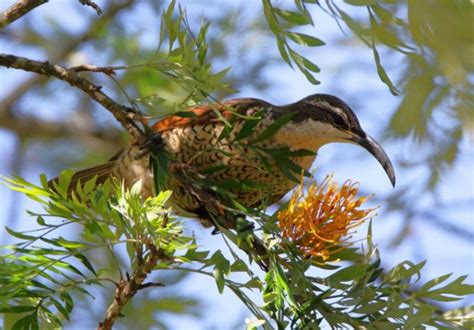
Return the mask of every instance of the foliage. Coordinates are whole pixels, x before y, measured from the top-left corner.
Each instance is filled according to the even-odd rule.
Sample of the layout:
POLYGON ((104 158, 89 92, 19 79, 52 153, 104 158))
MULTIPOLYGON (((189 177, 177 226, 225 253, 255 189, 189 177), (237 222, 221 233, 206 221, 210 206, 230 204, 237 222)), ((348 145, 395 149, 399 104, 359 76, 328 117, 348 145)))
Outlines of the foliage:
POLYGON ((94 179, 69 196, 67 190, 73 173, 65 170, 61 175, 54 191, 49 188, 45 176, 41 177, 42 186, 36 186, 21 179, 6 179, 5 183, 11 188, 26 194, 41 205, 46 213, 38 214, 30 212, 36 219, 39 228, 23 233, 7 228, 8 233, 22 242, 17 244, 3 247, 5 253, 1 258, 2 298, 0 310, 4 313, 24 313, 13 328, 38 328, 38 319, 45 323, 40 324, 56 327, 68 320, 75 303, 70 293, 77 292, 91 296, 86 286, 116 282, 110 278, 111 274, 123 274, 118 261, 117 250, 119 245, 124 245, 128 254, 129 267, 136 267, 150 252, 148 247, 150 242, 164 253, 168 259, 172 260, 177 251, 191 248, 191 238, 181 235, 182 230, 178 222, 168 217, 169 211, 165 204, 171 192, 163 192, 143 203, 139 194, 140 188, 138 183, 128 192, 116 182, 107 181, 96 190, 94 179), (99 250, 103 250, 115 259, 114 269, 98 268, 89 258, 99 250), (70 227, 74 227, 68 232, 79 234, 69 238, 62 237, 60 233, 70 227))
MULTIPOLYGON (((183 235, 180 222, 173 218, 166 204, 171 192, 162 192, 157 196, 142 202, 139 183, 129 191, 115 182, 107 181, 94 190, 95 180, 88 181, 83 189, 78 186, 77 193, 68 194, 67 190, 72 172, 66 170, 60 177, 55 191, 48 187, 45 176, 41 177, 42 186, 37 186, 19 178, 3 180, 12 189, 21 192, 42 205, 44 214, 29 213, 36 218, 38 229, 22 232, 6 229, 20 242, 3 248, 7 251, 1 258, 1 276, 2 280, 0 312, 22 315, 14 321, 13 329, 47 326, 57 327, 67 321, 74 306, 73 291, 89 295, 88 286, 114 283, 114 274, 132 273, 150 253, 150 242, 164 253, 155 267, 156 271, 181 270, 215 278, 218 292, 228 288, 240 298, 264 328, 279 327, 317 327, 328 324, 334 327, 345 326, 417 327, 422 325, 443 326, 472 326, 471 308, 463 308, 442 312, 428 301, 453 301, 473 292, 474 286, 464 284, 464 276, 447 283, 448 274, 421 284, 420 290, 410 291, 411 286, 420 282, 420 272, 425 262, 416 264, 406 261, 387 271, 380 268, 380 256, 371 241, 370 230, 364 254, 360 254, 353 248, 338 249, 331 257, 351 263, 347 265, 328 263, 316 263, 283 237, 275 224, 278 211, 271 217, 263 213, 253 215, 253 219, 262 226, 269 249, 270 268, 265 274, 258 274, 229 246, 233 258, 227 259, 219 249, 212 254, 199 249, 194 238, 183 235), (107 269, 90 259, 90 255, 103 251, 118 259, 121 245, 125 246, 129 261, 127 269, 107 269), (261 307, 248 297, 249 290, 261 292, 265 304, 261 307), (337 270, 325 277, 312 275, 315 266, 337 270), (69 238, 59 234, 68 226, 76 229, 69 231, 69 238), (240 274, 238 281, 233 278, 236 273, 240 274)), ((236 237, 223 228, 223 234, 232 240, 236 237)), ((241 232, 236 235, 242 239, 249 233, 241 232)))

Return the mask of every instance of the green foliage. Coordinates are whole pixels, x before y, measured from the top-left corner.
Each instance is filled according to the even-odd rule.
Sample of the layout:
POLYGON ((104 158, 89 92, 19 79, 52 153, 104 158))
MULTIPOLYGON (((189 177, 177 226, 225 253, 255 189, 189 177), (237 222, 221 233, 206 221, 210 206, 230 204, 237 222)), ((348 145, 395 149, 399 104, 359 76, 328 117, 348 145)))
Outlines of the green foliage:
MULTIPOLYGON (((7 228, 8 233, 21 242, 4 247, 0 262, 1 294, 0 309, 1 313, 21 313, 22 317, 13 325, 13 329, 36 328, 42 324, 57 327, 67 321, 74 305, 71 293, 80 293, 91 296, 87 287, 94 285, 102 286, 108 282, 115 283, 109 276, 113 273, 123 274, 118 262, 117 250, 119 245, 124 245, 128 254, 129 267, 135 268, 150 252, 149 247, 150 242, 162 251, 170 261, 179 250, 187 249, 192 246, 191 238, 183 236, 180 224, 169 216, 169 208, 164 206, 171 193, 165 191, 143 202, 139 193, 141 187, 138 183, 129 191, 122 187, 116 182, 107 181, 95 189, 95 178, 69 195, 67 188, 72 175, 72 171, 63 171, 54 190, 49 188, 45 176, 41 177, 42 186, 34 185, 20 178, 4 179, 4 183, 12 189, 23 193, 40 204, 44 210, 44 214, 29 213, 36 218, 38 228, 24 233, 7 228), (92 260, 92 255, 100 251, 109 254, 116 260, 117 269, 108 269, 92 260), (69 227, 74 227, 68 233, 77 233, 77 237, 66 238, 60 235, 69 227)), ((169 264, 169 260, 162 263, 169 264)))
POLYGON ((404 90, 402 101, 390 121, 390 137, 407 137, 416 139, 417 146, 434 146, 425 159, 405 162, 405 166, 429 164, 431 174, 420 189, 434 190, 440 182, 441 172, 451 167, 459 154, 459 146, 462 136, 462 127, 472 125, 472 117, 467 114, 473 103, 472 82, 469 78, 473 72, 472 59, 474 55, 472 47, 473 38, 471 22, 474 16, 474 6, 468 1, 459 0, 449 1, 414 1, 403 2, 346 1, 349 5, 367 7, 367 19, 356 20, 333 1, 326 2, 328 8, 337 20, 341 21, 365 44, 372 49, 379 76, 395 96, 401 93, 392 81, 383 66, 378 48, 382 47, 388 50, 387 57, 391 56, 402 55, 404 64, 401 68, 400 78, 398 83, 404 90), (450 121, 439 121, 439 116, 450 117, 450 121), (406 17, 400 14, 407 12, 406 17))
MULTIPOLYGON (((118 282, 116 273, 123 274, 123 269, 106 269, 90 255, 102 251, 120 259, 118 245, 125 245, 130 274, 150 254, 150 243, 164 253, 155 267, 156 271, 179 270, 215 278, 218 292, 230 289, 255 316, 261 326, 267 330, 273 327, 290 328, 318 327, 328 324, 333 327, 377 326, 387 328, 430 326, 441 327, 471 327, 473 309, 468 307, 442 311, 431 302, 454 301, 474 292, 474 286, 465 284, 465 275, 448 282, 450 274, 422 283, 419 275, 425 263, 416 264, 406 261, 387 271, 380 268, 381 260, 369 237, 364 254, 340 253, 338 258, 352 262, 348 265, 330 264, 335 271, 324 277, 311 275, 321 265, 306 257, 281 236, 272 217, 260 212, 252 212, 252 217, 265 232, 270 268, 263 275, 254 271, 247 262, 239 257, 228 243, 231 259, 218 250, 212 254, 198 248, 195 239, 184 235, 180 224, 171 215, 167 202, 171 193, 166 191, 144 201, 140 195, 140 182, 129 190, 115 182, 107 181, 94 190, 95 180, 88 181, 83 187, 77 186, 77 193, 67 193, 72 172, 64 170, 53 190, 48 187, 45 176, 41 177, 41 187, 19 178, 3 180, 12 189, 23 193, 43 206, 44 214, 29 213, 36 218, 38 229, 23 232, 7 231, 20 242, 3 248, 6 253, 1 256, 0 276, 3 285, 0 289, 0 311, 9 315, 18 314, 12 329, 29 328, 33 329, 48 325, 54 327, 60 326, 67 322, 74 307, 73 292, 89 295, 89 286, 118 282), (251 290, 262 293, 264 305, 259 307, 248 295, 251 290), (62 237, 62 228, 74 225, 76 237, 62 237)), ((222 227, 223 237, 240 246, 244 242, 252 242, 254 235, 260 230, 234 234, 222 227)), ((181 308, 168 304, 165 309, 181 308)))
POLYGON ((325 43, 321 40, 313 36, 307 34, 291 31, 290 28, 300 27, 314 24, 311 15, 306 6, 306 3, 312 3, 308 1, 295 0, 296 11, 289 11, 274 7, 270 0, 262 0, 264 14, 269 27, 272 32, 275 36, 278 48, 282 59, 292 67, 294 63, 300 71, 304 74, 308 81, 315 85, 320 83, 313 75, 319 72, 320 68, 308 59, 300 54, 291 47, 290 40, 298 45, 308 47, 316 47, 323 46, 325 43), (286 23, 284 25, 282 21, 286 23))
MULTIPOLYGON (((197 37, 193 34, 187 18, 186 10, 180 5, 176 13, 176 2, 173 0, 162 13, 158 46, 155 52, 144 66, 155 70, 169 78, 180 87, 181 91, 188 93, 182 102, 174 104, 173 112, 178 112, 191 106, 211 100, 213 94, 235 92, 223 79, 231 68, 229 68, 213 73, 207 55, 209 46, 205 40, 210 26, 209 22, 202 22, 197 37), (160 50, 166 42, 167 44, 165 51, 160 50)), ((154 114, 165 99, 158 94, 154 93, 140 98, 136 100, 154 114)))

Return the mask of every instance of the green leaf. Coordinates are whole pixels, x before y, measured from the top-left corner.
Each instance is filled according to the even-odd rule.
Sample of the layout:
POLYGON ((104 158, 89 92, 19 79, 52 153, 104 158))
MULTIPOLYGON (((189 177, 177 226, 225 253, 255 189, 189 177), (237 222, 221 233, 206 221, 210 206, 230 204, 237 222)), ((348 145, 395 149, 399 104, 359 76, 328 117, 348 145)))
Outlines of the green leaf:
POLYGON ((33 311, 37 309, 35 308, 37 307, 33 306, 20 305, 18 306, 0 307, 0 313, 23 313, 33 311))
POLYGON ((421 276, 421 270, 427 262, 425 261, 421 262, 416 265, 409 261, 405 261, 398 265, 391 270, 385 277, 385 281, 397 282, 403 280, 410 281, 411 278, 416 274, 419 280, 421 276))
POLYGON ((465 275, 459 277, 450 283, 437 289, 431 290, 428 289, 432 287, 445 281, 451 274, 449 274, 438 278, 427 283, 419 289, 418 294, 422 294, 424 298, 432 299, 440 301, 455 301, 460 299, 464 296, 470 295, 474 294, 474 285, 471 285, 463 283, 467 276, 465 275))
POLYGON ((264 111, 260 111, 254 115, 254 118, 248 119, 245 120, 244 123, 239 131, 236 135, 234 141, 238 141, 244 139, 248 137, 254 133, 254 129, 261 121, 263 119, 264 111))
POLYGON ((238 259, 231 265, 230 270, 232 272, 246 272, 248 271, 248 267, 247 264, 240 259, 238 259))
POLYGON ((67 309, 58 301, 57 300, 50 297, 50 299, 49 299, 53 304, 61 315, 68 321, 69 321, 69 313, 67 309))
POLYGON ((276 41, 277 39, 277 45, 280 55, 285 62, 291 67, 293 67, 290 58, 288 54, 287 47, 288 47, 286 41, 282 37, 278 36, 277 35, 276 41))
POLYGON ((60 295, 60 299, 65 302, 65 307, 68 313, 71 313, 73 309, 74 303, 72 298, 70 294, 66 292, 62 292, 60 295))
POLYGON ((306 34, 288 31, 284 33, 291 39, 298 44, 303 46, 310 47, 314 47, 321 46, 325 45, 325 42, 315 37, 306 34))
POLYGON ((205 175, 207 175, 215 173, 228 169, 230 167, 227 165, 218 165, 216 166, 209 167, 207 168, 202 170, 201 173, 205 175))
POLYGON ((377 71, 380 78, 389 88, 390 92, 395 96, 401 94, 398 90, 394 85, 387 74, 381 63, 380 57, 373 41, 372 46, 373 53, 377 68, 377 71))
POLYGON ((311 23, 311 19, 304 15, 298 12, 290 11, 285 10, 277 8, 274 8, 274 12, 279 16, 288 22, 291 23, 298 25, 306 25, 311 23))
POLYGON ((432 305, 424 304, 418 305, 415 311, 415 307, 413 302, 410 307, 411 307, 407 314, 407 319, 404 325, 404 329, 415 329, 419 328, 424 324, 432 319, 435 312, 438 308, 432 305))
POLYGON ((449 273, 433 279, 427 282, 417 290, 419 293, 423 293, 427 292, 433 287, 447 280, 452 274, 453 273, 449 273))
POLYGON ((223 256, 221 251, 217 250, 205 264, 205 267, 212 265, 215 267, 213 273, 215 278, 219 293, 222 293, 225 286, 225 276, 229 274, 230 270, 230 262, 223 256))
POLYGON ((189 249, 184 256, 186 258, 192 261, 204 261, 207 257, 209 255, 209 251, 198 251, 195 249, 189 249))
POLYGON ((84 254, 80 253, 76 254, 75 253, 75 257, 80 260, 81 263, 90 271, 96 276, 97 276, 97 274, 92 264, 84 254))
POLYGON ((333 285, 336 285, 341 282, 354 281, 364 277, 369 266, 370 265, 364 264, 356 264, 349 266, 342 269, 333 274, 326 278, 327 282, 333 285))
POLYGON ((37 330, 39 329, 38 322, 38 317, 36 312, 35 312, 25 316, 17 321, 16 321, 11 330, 22 330, 26 329, 33 330, 37 330))
POLYGON ((5 230, 6 230, 8 234, 14 237, 24 240, 31 241, 36 239, 36 237, 34 236, 24 234, 20 232, 15 231, 12 229, 6 226, 5 225, 5 230))
POLYGON ((290 122, 297 113, 298 112, 293 112, 288 114, 287 114, 278 118, 272 123, 263 130, 263 132, 258 135, 251 143, 255 143, 263 141, 273 136, 281 127, 290 122))
POLYGON ((263 7, 265 16, 268 24, 271 30, 277 35, 280 33, 280 28, 277 20, 273 12, 273 8, 271 4, 270 0, 263 0, 263 7))
POLYGON ((368 6, 377 4, 377 1, 375 0, 345 0, 343 1, 351 5, 356 6, 368 6))
POLYGON ((165 150, 160 150, 157 155, 152 155, 155 157, 150 157, 150 163, 153 171, 154 183, 155 193, 159 194, 158 193, 166 189, 166 184, 168 176, 168 156, 165 150))
POLYGON ((368 36, 372 35, 371 34, 369 30, 353 19, 353 18, 343 11, 336 6, 334 7, 336 7, 339 14, 348 27, 362 40, 365 44, 370 45, 370 43, 368 40, 368 36))

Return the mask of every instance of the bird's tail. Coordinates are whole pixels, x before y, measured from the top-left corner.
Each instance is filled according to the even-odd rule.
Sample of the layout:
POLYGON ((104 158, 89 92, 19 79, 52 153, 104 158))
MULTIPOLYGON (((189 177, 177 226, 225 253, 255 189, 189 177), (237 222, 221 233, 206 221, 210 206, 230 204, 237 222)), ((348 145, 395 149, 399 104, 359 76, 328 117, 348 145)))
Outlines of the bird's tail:
MULTIPOLYGON (((71 181, 69 185, 68 191, 71 192, 75 190, 78 184, 82 186, 88 181, 94 177, 96 177, 96 184, 100 184, 104 182, 112 176, 112 171, 115 165, 115 160, 111 160, 103 164, 82 170, 78 171, 72 176, 71 181)), ((48 182, 50 188, 54 189, 54 185, 58 180, 58 178, 54 178, 48 182)))

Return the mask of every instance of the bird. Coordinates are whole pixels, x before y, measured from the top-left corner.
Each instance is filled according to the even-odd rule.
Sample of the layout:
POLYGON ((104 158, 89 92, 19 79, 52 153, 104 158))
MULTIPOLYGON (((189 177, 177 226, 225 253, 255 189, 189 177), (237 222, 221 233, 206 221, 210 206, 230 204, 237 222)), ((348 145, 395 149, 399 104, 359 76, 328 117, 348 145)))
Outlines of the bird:
MULTIPOLYGON (((313 94, 293 103, 279 106, 257 98, 239 98, 220 102, 203 104, 190 108, 179 114, 170 115, 159 120, 151 126, 151 131, 160 136, 160 142, 164 151, 173 162, 187 164, 206 176, 206 180, 217 183, 224 187, 228 184, 236 201, 248 207, 259 207, 263 204, 270 205, 278 201, 299 183, 288 174, 286 167, 289 163, 293 170, 310 170, 320 148, 329 143, 351 143, 361 146, 374 156, 384 169, 391 183, 395 188, 395 174, 392 163, 383 148, 363 130, 356 115, 346 102, 335 96, 327 94, 313 94), (236 181, 253 183, 248 189, 232 188, 230 183, 236 181), (281 157, 286 152, 289 156, 290 162, 281 157)), ((149 165, 149 155, 142 157, 142 147, 136 144, 132 144, 119 152, 106 163, 76 172, 72 178, 70 187, 76 187, 78 182, 83 183, 96 176, 96 183, 104 182, 107 178, 114 177, 124 182, 125 186, 130 187, 140 179, 142 184, 141 191, 144 198, 154 195, 153 175, 149 165)), ((170 202, 177 212, 203 219, 209 218, 204 204, 190 192, 186 184, 169 174, 165 187, 173 191, 170 202)), ((212 221, 201 221, 206 227, 212 225, 212 221)), ((353 165, 356 169, 357 160, 352 159, 353 165)))

